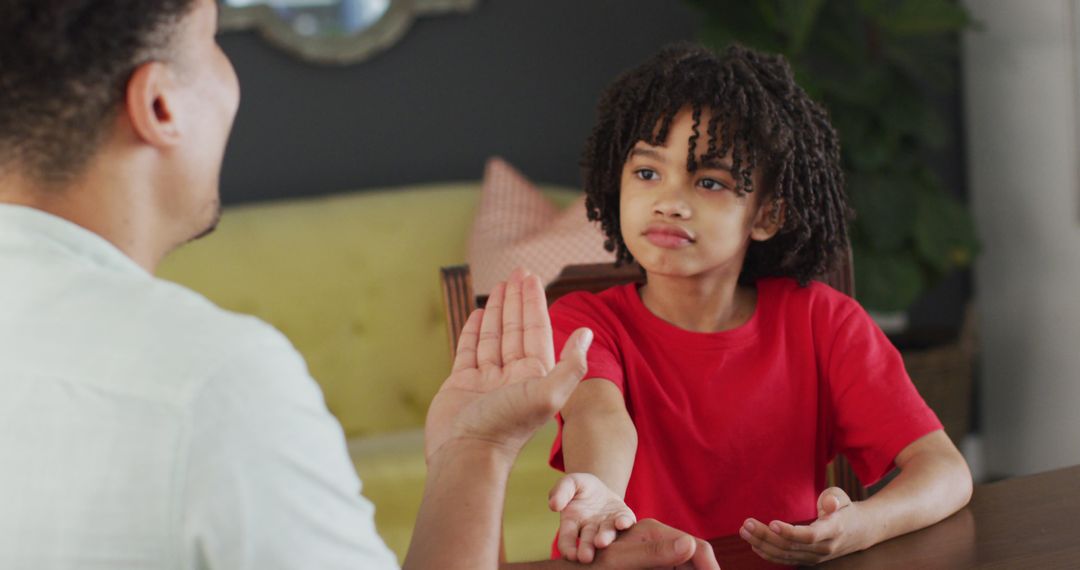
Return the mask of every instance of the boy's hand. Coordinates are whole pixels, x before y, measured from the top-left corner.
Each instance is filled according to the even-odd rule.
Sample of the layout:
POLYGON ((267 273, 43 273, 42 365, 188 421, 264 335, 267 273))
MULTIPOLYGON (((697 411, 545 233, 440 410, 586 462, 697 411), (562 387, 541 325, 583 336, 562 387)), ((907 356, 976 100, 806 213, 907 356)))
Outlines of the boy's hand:
POLYGON ((491 292, 486 309, 475 311, 469 318, 460 336, 452 371, 431 402, 425 426, 425 456, 430 466, 435 455, 450 442, 468 442, 491 446, 512 461, 526 441, 563 406, 587 370, 586 353, 593 334, 587 329, 576 330, 564 347, 560 363, 555 366, 552 331, 543 287, 538 277, 516 269, 508 283, 501 283, 491 292))
POLYGON ((823 491, 818 500, 818 519, 808 525, 794 525, 781 521, 773 521, 766 525, 752 518, 746 520, 739 532, 741 538, 748 542, 759 556, 769 561, 781 564, 818 564, 865 548, 861 543, 861 531, 865 529, 858 504, 853 502, 841 488, 833 487, 823 491))
POLYGON ((625 504, 621 497, 614 493, 597 477, 588 473, 575 473, 566 475, 558 481, 549 494, 549 507, 560 514, 560 524, 557 543, 560 553, 568 560, 587 564, 592 562, 598 549, 606 548, 614 542, 618 531, 629 529, 636 523, 636 516, 625 504))
POLYGON ((611 546, 598 553, 595 562, 597 570, 608 569, 629 570, 668 569, 683 570, 721 570, 710 543, 651 519, 644 519, 621 534, 611 546))

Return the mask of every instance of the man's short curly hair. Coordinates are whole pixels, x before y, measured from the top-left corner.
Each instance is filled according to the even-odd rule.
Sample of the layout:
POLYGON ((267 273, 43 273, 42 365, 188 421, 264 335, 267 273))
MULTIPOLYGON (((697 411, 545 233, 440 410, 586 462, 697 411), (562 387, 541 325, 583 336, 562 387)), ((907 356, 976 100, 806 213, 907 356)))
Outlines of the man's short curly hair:
POLYGON ((165 57, 177 23, 194 8, 195 0, 0 0, 0 172, 15 164, 28 176, 43 183, 60 183, 80 173, 99 146, 124 97, 124 90, 133 70, 142 62, 165 57))
POLYGON ((588 219, 599 222, 607 237, 606 246, 621 264, 634 261, 620 233, 619 202, 621 174, 629 152, 639 140, 656 146, 665 142, 674 116, 685 107, 691 109, 694 122, 686 168, 693 173, 699 166, 699 141, 706 145, 700 159, 705 161, 721 159, 730 152, 738 192, 755 192, 753 173, 758 169, 764 186, 762 198, 780 199, 786 213, 781 229, 770 241, 750 243, 739 281, 748 283, 765 276, 789 276, 804 284, 829 269, 837 255, 846 245, 846 223, 849 212, 845 198, 838 137, 825 110, 796 85, 790 66, 782 56, 764 54, 735 44, 720 54, 692 44, 677 44, 665 48, 642 65, 620 76, 603 94, 598 105, 598 117, 583 154, 583 169, 588 219), (703 111, 712 112, 703 134, 700 129, 703 111))

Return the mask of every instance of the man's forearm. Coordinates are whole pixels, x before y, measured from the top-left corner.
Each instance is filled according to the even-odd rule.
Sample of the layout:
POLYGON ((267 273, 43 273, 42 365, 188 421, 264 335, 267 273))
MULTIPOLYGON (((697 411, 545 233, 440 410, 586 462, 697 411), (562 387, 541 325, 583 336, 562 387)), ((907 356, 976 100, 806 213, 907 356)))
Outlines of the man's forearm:
POLYGON ((565 421, 563 431, 563 450, 565 470, 568 473, 589 473, 594 475, 621 497, 625 495, 637 450, 637 431, 628 415, 622 414, 605 413, 593 415, 582 415, 565 421))
POLYGON ((470 570, 498 568, 502 517, 506 486, 515 455, 509 451, 495 448, 485 443, 473 442, 465 444, 449 444, 437 453, 429 467, 424 494, 404 568, 410 570, 437 568, 470 570))

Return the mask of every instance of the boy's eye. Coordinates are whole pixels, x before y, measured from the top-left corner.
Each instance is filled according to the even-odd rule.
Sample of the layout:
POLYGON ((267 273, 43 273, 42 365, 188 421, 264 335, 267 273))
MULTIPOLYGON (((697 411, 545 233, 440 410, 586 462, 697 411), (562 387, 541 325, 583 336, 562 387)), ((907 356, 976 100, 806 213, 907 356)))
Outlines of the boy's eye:
POLYGON ((717 191, 727 189, 727 186, 721 182, 713 179, 705 178, 698 183, 705 189, 711 191, 717 191))
POLYGON ((656 180, 658 177, 658 173, 651 169, 646 168, 642 168, 635 171, 635 175, 640 179, 646 181, 656 180))

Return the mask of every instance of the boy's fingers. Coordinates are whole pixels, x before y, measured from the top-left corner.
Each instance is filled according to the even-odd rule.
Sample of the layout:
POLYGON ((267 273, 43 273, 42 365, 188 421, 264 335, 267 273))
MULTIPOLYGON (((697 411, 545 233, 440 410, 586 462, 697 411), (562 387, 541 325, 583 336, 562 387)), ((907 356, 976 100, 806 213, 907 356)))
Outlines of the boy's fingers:
POLYGON ((578 561, 587 564, 592 562, 595 554, 595 548, 594 543, 597 531, 597 527, 595 523, 586 523, 582 528, 577 547, 577 551, 578 561))
POLYGON ((636 522, 636 517, 626 514, 621 514, 616 517, 615 522, 615 530, 626 530, 633 526, 636 522))
POLYGON ((480 325, 483 315, 483 309, 477 309, 470 314, 458 338, 457 348, 453 365, 452 372, 458 372, 462 370, 477 368, 477 347, 480 325))
POLYGON ((610 519, 605 519, 600 525, 600 526, 593 543, 598 548, 605 548, 613 542, 617 535, 614 521, 610 519))
POLYGON ((567 560, 574 561, 578 560, 577 545, 579 530, 580 528, 576 520, 563 520, 560 525, 558 533, 557 542, 559 551, 567 560))
POLYGON ((768 525, 772 531, 784 539, 790 542, 794 542, 806 545, 813 544, 819 541, 815 529, 808 526, 795 526, 782 521, 773 521, 768 525))
POLYGON ((783 538, 767 526, 754 519, 748 519, 739 532, 741 537, 752 545, 763 546, 767 545, 779 550, 798 550, 807 546, 805 545, 794 543, 783 538))
POLYGON ((549 493, 549 507, 552 511, 561 512, 569 503, 577 493, 577 485, 573 478, 569 475, 565 475, 558 480, 549 493))
POLYGON ((819 529, 812 526, 794 525, 781 521, 774 521, 769 524, 770 529, 789 542, 793 544, 792 549, 804 550, 820 554, 826 554, 830 551, 827 542, 833 537, 826 537, 819 529), (800 545, 796 549, 795 545, 800 545))
POLYGON ((837 487, 830 487, 822 492, 819 496, 818 503, 818 516, 820 517, 837 511, 852 504, 850 497, 841 489, 837 487))
POLYGON ((806 564, 811 565, 817 563, 818 558, 804 553, 795 553, 779 551, 770 545, 759 546, 752 546, 752 550, 762 558, 774 563, 786 566, 792 566, 798 564, 806 564))

